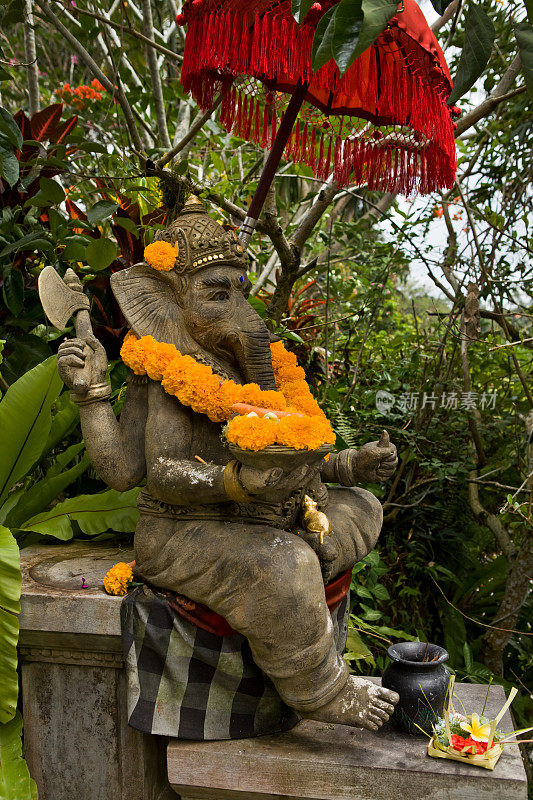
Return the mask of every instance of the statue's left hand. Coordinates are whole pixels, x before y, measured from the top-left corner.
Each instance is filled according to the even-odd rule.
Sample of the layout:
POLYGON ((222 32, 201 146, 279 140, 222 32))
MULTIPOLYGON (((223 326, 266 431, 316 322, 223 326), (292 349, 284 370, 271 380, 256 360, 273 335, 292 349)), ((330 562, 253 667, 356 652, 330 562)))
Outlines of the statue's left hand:
POLYGON ((395 445, 391 443, 387 431, 383 431, 380 441, 370 442, 362 446, 361 449, 354 454, 355 461, 353 469, 354 475, 357 481, 370 482, 380 482, 389 479, 394 473, 398 465, 397 451, 395 445))

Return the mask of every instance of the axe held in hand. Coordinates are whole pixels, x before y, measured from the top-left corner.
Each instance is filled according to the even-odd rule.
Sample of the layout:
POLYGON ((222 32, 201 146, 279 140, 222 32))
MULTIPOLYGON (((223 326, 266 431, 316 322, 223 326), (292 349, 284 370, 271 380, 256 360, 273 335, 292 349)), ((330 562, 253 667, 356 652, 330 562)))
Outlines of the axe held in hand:
MULTIPOLYGON (((84 293, 81 281, 72 269, 67 270, 63 280, 53 266, 46 266, 40 274, 38 281, 38 290, 42 306, 49 321, 59 330, 64 330, 70 318, 73 318, 77 338, 86 341, 93 334, 89 311, 90 307, 89 299, 84 293)), ((87 393, 90 383, 90 369, 88 365, 80 369, 73 386, 73 390, 76 394, 83 395, 87 393)))

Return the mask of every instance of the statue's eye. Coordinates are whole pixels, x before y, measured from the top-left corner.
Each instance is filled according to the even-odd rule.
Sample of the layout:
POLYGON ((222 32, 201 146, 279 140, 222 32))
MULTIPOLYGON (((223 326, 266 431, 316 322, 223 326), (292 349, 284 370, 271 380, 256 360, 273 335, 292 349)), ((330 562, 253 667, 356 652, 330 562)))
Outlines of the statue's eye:
POLYGON ((219 302, 223 302, 229 300, 229 292, 225 291, 221 291, 216 293, 217 294, 212 297, 212 299, 219 302))

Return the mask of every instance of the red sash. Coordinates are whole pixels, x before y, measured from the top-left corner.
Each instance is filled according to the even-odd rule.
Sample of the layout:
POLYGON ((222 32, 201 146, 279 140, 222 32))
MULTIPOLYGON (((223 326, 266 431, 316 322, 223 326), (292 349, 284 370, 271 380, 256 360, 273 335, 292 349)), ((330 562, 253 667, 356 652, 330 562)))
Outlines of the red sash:
MULTIPOLYGON (((192 601, 182 595, 171 592, 165 592, 169 606, 183 618, 206 631, 219 636, 230 636, 238 633, 229 624, 226 619, 203 604, 192 601)), ((325 586, 325 597, 329 611, 333 612, 340 604, 349 591, 352 574, 352 568, 339 575, 336 579, 325 586)))

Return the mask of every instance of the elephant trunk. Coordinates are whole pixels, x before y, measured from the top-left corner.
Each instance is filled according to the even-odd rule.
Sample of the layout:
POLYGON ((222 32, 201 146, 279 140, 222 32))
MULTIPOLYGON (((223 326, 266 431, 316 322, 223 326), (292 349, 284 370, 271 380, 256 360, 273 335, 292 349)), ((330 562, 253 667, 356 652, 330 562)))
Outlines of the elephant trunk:
POLYGON ((242 366, 245 376, 247 382, 254 382, 258 384, 261 389, 267 390, 276 389, 271 357, 269 333, 266 328, 266 335, 260 335, 247 333, 240 336, 240 342, 242 349, 242 366))
POLYGON ((241 324, 234 340, 233 348, 245 376, 246 382, 256 382, 263 390, 271 390, 276 388, 272 364, 270 345, 270 333, 262 319, 247 302, 241 312, 241 324))

